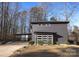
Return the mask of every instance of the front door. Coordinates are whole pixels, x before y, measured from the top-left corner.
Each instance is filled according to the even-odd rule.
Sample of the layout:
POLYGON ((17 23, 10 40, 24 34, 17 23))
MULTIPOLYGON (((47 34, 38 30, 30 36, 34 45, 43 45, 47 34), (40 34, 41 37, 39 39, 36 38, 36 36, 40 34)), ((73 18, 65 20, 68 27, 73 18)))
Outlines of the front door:
POLYGON ((36 35, 36 39, 38 44, 41 44, 39 43, 44 44, 53 44, 53 35, 36 35))

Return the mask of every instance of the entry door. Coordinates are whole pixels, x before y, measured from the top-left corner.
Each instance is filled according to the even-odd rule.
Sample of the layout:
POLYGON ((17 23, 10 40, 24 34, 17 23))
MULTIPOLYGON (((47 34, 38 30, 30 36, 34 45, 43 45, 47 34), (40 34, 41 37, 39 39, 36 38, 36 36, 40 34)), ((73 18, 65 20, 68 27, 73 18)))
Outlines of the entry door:
POLYGON ((39 43, 39 41, 43 41, 45 43, 43 44, 48 44, 49 40, 52 44, 53 42, 53 35, 37 35, 36 39, 37 37, 37 43, 39 43))

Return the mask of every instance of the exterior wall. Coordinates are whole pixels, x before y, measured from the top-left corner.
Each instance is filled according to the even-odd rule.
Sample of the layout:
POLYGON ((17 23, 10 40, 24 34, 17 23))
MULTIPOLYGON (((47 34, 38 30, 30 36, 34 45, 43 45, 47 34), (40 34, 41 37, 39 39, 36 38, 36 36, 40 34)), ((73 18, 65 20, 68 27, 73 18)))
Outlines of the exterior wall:
POLYGON ((68 36, 67 25, 68 24, 51 24, 45 25, 45 24, 41 26, 41 23, 40 25, 38 24, 32 24, 32 30, 31 28, 32 38, 34 42, 36 38, 35 39, 35 35, 34 32, 37 31, 45 31, 49 32, 50 31, 51 32, 55 32, 60 35, 64 37, 63 38, 59 38, 58 41, 59 44, 62 43, 60 44, 67 43, 68 36))
POLYGON ((21 38, 21 40, 26 40, 27 42, 28 38, 28 35, 22 35, 21 38))

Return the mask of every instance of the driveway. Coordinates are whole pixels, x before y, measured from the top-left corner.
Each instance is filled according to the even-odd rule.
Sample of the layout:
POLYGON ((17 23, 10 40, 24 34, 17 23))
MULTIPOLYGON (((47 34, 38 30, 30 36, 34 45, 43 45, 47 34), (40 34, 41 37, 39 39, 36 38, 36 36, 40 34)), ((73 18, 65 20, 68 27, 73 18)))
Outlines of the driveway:
POLYGON ((15 51, 13 55, 10 56, 13 57, 79 57, 79 46, 75 45, 48 45, 44 46, 29 46, 25 48, 20 49, 17 51, 15 51), (18 52, 19 52, 19 53, 18 54, 18 52))
POLYGON ((13 52, 20 48, 24 47, 25 45, 26 47, 26 43, 19 43, 21 42, 17 43, 18 42, 15 43, 3 45, 0 45, 0 57, 7 57, 11 55, 12 53, 13 55, 13 52))

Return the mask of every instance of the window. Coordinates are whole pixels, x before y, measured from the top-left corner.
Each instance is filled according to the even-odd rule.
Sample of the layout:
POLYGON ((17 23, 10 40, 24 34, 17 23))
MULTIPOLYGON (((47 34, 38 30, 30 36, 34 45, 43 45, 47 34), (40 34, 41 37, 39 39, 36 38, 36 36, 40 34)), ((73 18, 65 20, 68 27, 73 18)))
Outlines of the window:
POLYGON ((51 26, 51 24, 48 25, 51 26))
POLYGON ((42 26, 42 24, 39 24, 39 26, 42 26))
POLYGON ((39 26, 48 26, 48 24, 39 24, 39 26))

